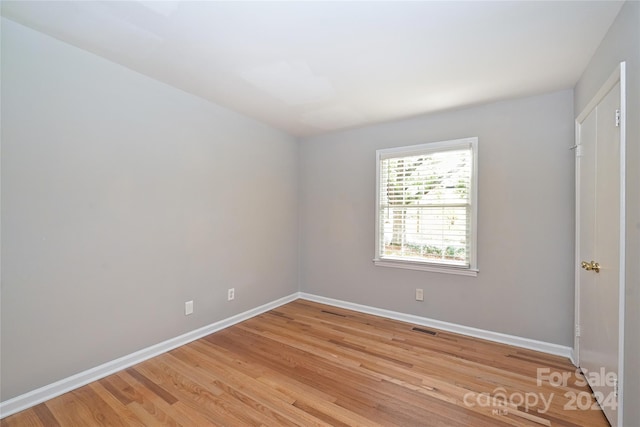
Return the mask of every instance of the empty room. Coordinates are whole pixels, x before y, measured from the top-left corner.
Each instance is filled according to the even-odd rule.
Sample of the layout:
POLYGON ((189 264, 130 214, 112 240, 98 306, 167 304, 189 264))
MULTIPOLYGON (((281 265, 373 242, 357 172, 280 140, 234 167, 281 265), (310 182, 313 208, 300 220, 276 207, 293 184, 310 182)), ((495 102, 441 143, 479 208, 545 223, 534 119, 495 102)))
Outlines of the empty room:
POLYGON ((640 22, 639 1, 7 1, 1 1, 0 159, 0 426, 493 426, 640 427, 640 22))

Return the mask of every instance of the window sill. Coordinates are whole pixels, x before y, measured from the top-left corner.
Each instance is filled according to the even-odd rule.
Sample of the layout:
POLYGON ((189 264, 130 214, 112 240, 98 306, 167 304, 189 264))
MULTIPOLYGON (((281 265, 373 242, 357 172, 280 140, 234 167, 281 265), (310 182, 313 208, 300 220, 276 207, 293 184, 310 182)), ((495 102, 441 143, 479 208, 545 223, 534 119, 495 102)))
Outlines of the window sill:
POLYGON ((402 260, 380 259, 374 259, 373 261, 375 266, 398 268, 433 272, 476 277, 479 271, 478 269, 441 265, 431 265, 419 262, 415 262, 402 260))

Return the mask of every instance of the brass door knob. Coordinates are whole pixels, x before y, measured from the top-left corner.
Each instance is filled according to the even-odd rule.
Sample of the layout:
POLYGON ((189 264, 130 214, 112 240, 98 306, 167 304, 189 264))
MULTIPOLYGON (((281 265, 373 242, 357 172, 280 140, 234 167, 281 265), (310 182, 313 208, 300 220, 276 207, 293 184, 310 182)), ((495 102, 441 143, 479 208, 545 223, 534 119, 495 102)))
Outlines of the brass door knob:
POLYGON ((600 269, 600 264, 592 260, 590 263, 582 260, 581 267, 586 270, 589 271, 593 270, 597 273, 599 273, 600 269))

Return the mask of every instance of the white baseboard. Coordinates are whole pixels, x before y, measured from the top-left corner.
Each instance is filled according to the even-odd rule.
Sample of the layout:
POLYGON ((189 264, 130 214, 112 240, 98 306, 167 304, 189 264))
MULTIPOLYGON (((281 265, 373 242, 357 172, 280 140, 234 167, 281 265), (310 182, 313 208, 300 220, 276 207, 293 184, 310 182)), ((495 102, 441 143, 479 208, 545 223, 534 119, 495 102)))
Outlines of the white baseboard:
POLYGON ((568 358, 573 362, 573 349, 569 347, 551 343, 485 330, 403 313, 348 302, 301 292, 299 296, 303 299, 329 305, 383 317, 434 328, 450 332, 514 346, 538 351, 568 358))
POLYGON ((31 391, 0 403, 0 419, 29 408, 43 402, 134 365, 225 328, 233 325, 300 298, 298 292, 290 295, 192 331, 103 364, 31 391))
POLYGON ((300 298, 324 304, 434 328, 482 339, 566 357, 573 361, 573 349, 565 346, 474 328, 403 313, 348 302, 301 292, 298 292, 282 298, 173 338, 71 376, 0 403, 0 419, 29 408, 70 391, 193 341, 300 298))

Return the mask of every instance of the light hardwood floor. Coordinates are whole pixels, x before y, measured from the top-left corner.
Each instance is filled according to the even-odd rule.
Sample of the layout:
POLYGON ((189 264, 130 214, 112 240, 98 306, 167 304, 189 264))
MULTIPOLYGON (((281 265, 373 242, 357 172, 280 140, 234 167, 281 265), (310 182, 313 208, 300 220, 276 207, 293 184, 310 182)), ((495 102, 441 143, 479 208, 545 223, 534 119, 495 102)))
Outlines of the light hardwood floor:
POLYGON ((1 426, 154 426, 158 425, 179 426, 457 426, 489 427, 510 426, 566 426, 595 427, 608 425, 601 411, 596 408, 588 388, 579 386, 574 367, 563 358, 426 328, 404 323, 302 300, 298 300, 149 360, 2 420, 1 426), (537 384, 538 368, 554 373, 568 372, 568 385, 537 384), (571 396, 584 407, 586 401, 595 409, 571 410, 571 396))

